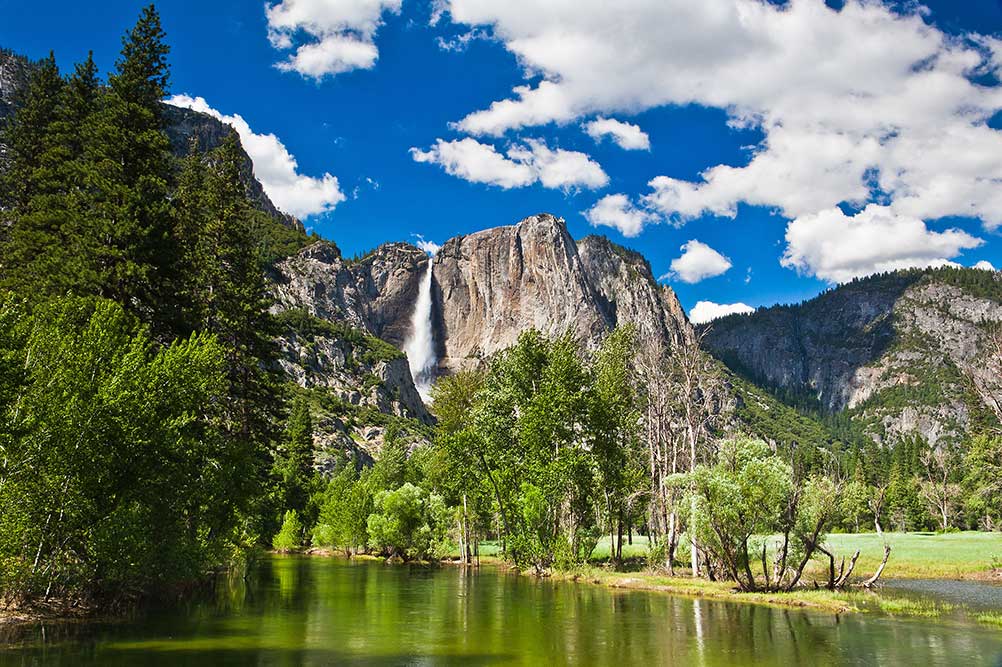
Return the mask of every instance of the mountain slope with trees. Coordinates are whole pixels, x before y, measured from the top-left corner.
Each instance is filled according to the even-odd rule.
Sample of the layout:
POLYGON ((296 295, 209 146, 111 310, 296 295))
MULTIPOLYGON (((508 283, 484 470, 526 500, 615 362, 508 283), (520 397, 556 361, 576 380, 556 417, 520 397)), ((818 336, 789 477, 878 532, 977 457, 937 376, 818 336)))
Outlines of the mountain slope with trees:
POLYGON ((934 269, 900 271, 856 280, 796 306, 773 306, 748 315, 733 315, 706 326, 705 347, 742 377, 762 386, 790 404, 824 415, 845 414, 877 441, 892 444, 897 440, 917 435, 931 443, 955 443, 997 421, 996 409, 1002 397, 1002 389, 990 362, 993 355, 992 343, 1002 320, 1002 275, 994 271, 945 267, 934 269))

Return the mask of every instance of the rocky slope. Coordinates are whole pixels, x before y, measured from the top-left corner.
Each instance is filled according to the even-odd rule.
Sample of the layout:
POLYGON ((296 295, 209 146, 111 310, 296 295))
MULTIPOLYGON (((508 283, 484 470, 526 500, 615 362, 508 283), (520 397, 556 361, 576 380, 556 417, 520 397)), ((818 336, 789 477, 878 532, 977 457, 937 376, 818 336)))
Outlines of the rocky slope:
POLYGON ((552 336, 570 330, 582 341, 592 345, 618 324, 634 323, 644 336, 660 336, 671 342, 690 331, 682 310, 671 288, 657 285, 644 258, 599 237, 589 237, 577 243, 570 236, 563 220, 547 214, 529 217, 515 225, 491 229, 447 241, 435 257, 433 273, 435 316, 441 371, 448 372, 475 364, 514 343, 521 332, 532 327, 552 336))
MULTIPOLYGON (((403 243, 387 243, 357 260, 346 260, 332 242, 318 241, 275 265, 271 278, 274 309, 280 318, 301 321, 306 317, 317 324, 299 327, 316 329, 330 324, 383 341, 395 351, 402 349, 411 332, 417 293, 429 261, 433 261, 431 315, 440 375, 475 365, 513 344, 522 331, 533 327, 553 336, 569 330, 590 346, 618 324, 633 323, 644 341, 656 336, 670 344, 692 333, 672 289, 657 284, 645 259, 598 236, 575 242, 569 235, 564 221, 546 213, 506 226, 448 240, 433 259, 414 246, 403 243)), ((375 366, 358 366, 342 348, 344 333, 308 336, 286 333, 283 339, 285 371, 303 387, 322 387, 345 404, 426 425, 432 420, 415 389, 408 366, 402 358, 385 359, 375 366)), ((351 438, 374 455, 382 445, 382 432, 356 427, 351 438)))
POLYGON ((983 358, 987 331, 992 323, 1002 322, 1002 276, 996 272, 950 268, 920 271, 914 270, 867 278, 836 288, 798 306, 780 306, 718 320, 711 325, 704 341, 709 350, 737 372, 803 406, 813 403, 828 413, 847 411, 877 442, 892 442, 905 434, 918 434, 933 443, 959 441, 978 421, 986 418, 986 401, 999 399, 975 389, 992 384, 992 378, 982 378, 987 368, 983 358))

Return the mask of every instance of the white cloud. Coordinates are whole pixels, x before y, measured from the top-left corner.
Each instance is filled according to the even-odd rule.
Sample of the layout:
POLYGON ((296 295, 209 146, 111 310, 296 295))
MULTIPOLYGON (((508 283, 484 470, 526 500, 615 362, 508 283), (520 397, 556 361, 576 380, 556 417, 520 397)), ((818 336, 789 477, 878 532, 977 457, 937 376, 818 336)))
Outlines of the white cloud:
POLYGON ((972 268, 989 271, 995 271, 996 269, 992 263, 986 260, 982 260, 974 264, 972 268))
POLYGON ((268 196, 279 209, 300 218, 331 211, 347 198, 341 190, 337 177, 327 173, 320 177, 312 177, 298 173, 298 164, 295 158, 274 134, 258 134, 252 131, 247 122, 239 114, 225 115, 209 106, 204 98, 180 94, 167 99, 167 103, 205 113, 233 127, 238 134, 244 149, 253 161, 254 173, 268 196))
POLYGON ((661 278, 673 277, 690 284, 695 283, 707 278, 721 275, 731 268, 732 264, 730 260, 709 246, 697 240, 691 240, 681 246, 683 254, 671 262, 671 272, 661 278))
POLYGON ((608 184, 608 177, 600 165, 584 153, 559 149, 550 149, 541 141, 527 138, 525 146, 515 146, 508 151, 509 158, 530 165, 536 173, 541 184, 545 187, 553 189, 566 189, 580 187, 591 189, 603 187, 608 184))
POLYGON ((787 249, 781 260, 782 265, 830 282, 840 283, 874 273, 913 267, 943 266, 962 251, 980 246, 984 241, 958 229, 950 229, 940 232, 931 231, 921 219, 896 214, 890 207, 871 204, 854 216, 847 216, 837 207, 797 218, 789 223, 786 232, 787 249))
POLYGON ((618 229, 625 237, 635 237, 640 233, 645 225, 655 219, 654 215, 642 209, 636 208, 625 194, 611 194, 603 197, 590 209, 582 213, 592 226, 608 226, 618 229))
POLYGON ((422 234, 413 234, 413 236, 417 238, 415 245, 420 249, 430 255, 435 255, 441 249, 441 245, 429 240, 426 240, 422 234))
POLYGON ((623 122, 614 119, 600 117, 584 125, 585 132, 595 140, 599 141, 608 136, 612 138, 614 142, 622 148, 628 150, 650 150, 649 136, 637 125, 623 122))
POLYGON ((755 309, 741 302, 730 304, 719 304, 708 301, 699 301, 691 310, 689 314, 690 322, 694 324, 703 324, 728 315, 736 313, 752 313, 755 309))
POLYGON ((284 0, 266 7, 269 39, 273 47, 280 50, 296 49, 287 59, 276 64, 280 70, 297 72, 304 76, 319 80, 327 76, 355 70, 372 68, 378 58, 378 51, 374 39, 385 12, 399 13, 402 0, 284 0))
POLYGON ((471 182, 489 184, 507 189, 527 186, 537 182, 548 188, 568 190, 579 187, 594 189, 608 184, 608 177, 599 165, 584 153, 549 148, 541 140, 527 139, 524 144, 512 146, 504 156, 492 145, 482 143, 470 137, 448 141, 437 139, 435 144, 426 151, 411 147, 410 152, 415 161, 440 165, 449 174, 471 182))
POLYGON ((633 113, 666 105, 698 105, 726 110, 733 127, 759 128, 765 136, 745 164, 712 164, 694 181, 667 174, 651 180, 651 192, 640 203, 676 223, 708 213, 733 217, 740 202, 774 208, 790 219, 814 214, 842 203, 886 202, 897 215, 928 219, 957 215, 977 217, 990 229, 1002 225, 1002 134, 985 122, 1002 107, 1002 86, 973 83, 972 74, 1002 71, 1000 40, 978 35, 948 36, 924 20, 916 3, 894 10, 878 0, 848 0, 840 10, 828 8, 822 0, 792 0, 782 4, 751 0, 625 0, 621 4, 598 0, 541 3, 534 0, 449 0, 447 10, 455 23, 488 29, 517 58, 529 83, 515 87, 511 96, 461 118, 456 127, 471 134, 499 136, 510 130, 552 123, 565 124, 597 114, 633 113))
POLYGON ((440 50, 449 52, 460 53, 466 51, 473 41, 490 39, 486 31, 478 29, 473 29, 460 34, 450 39, 440 36, 436 38, 436 42, 440 50))
POLYGON ((438 138, 435 145, 425 151, 415 148, 409 149, 414 161, 438 164, 449 174, 474 183, 484 183, 508 189, 530 185, 537 180, 537 176, 530 166, 509 159, 497 152, 494 147, 468 138, 448 142, 438 138))

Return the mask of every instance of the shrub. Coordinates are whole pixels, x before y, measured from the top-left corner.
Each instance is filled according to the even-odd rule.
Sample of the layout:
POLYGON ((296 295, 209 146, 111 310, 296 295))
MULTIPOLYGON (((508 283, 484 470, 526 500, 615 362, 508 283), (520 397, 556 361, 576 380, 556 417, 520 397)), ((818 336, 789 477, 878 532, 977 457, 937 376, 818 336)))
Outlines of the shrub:
POLYGON ((282 525, 280 531, 274 536, 272 544, 274 550, 279 552, 286 553, 299 549, 301 546, 303 531, 303 526, 298 514, 295 510, 290 510, 285 512, 282 525))

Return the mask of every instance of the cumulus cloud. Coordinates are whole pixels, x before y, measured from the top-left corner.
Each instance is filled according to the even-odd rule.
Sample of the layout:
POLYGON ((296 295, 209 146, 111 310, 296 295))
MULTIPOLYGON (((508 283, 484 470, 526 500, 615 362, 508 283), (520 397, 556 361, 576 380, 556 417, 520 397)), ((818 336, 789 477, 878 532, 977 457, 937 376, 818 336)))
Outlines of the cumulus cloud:
POLYGON ((417 240, 415 244, 418 248, 430 255, 435 255, 441 249, 441 245, 429 240, 426 240, 424 236, 420 234, 412 234, 417 240))
POLYGON ((731 314, 740 313, 744 314, 754 312, 755 309, 741 302, 729 304, 719 304, 708 301, 699 301, 691 310, 689 314, 690 322, 694 324, 703 324, 711 321, 731 314))
POLYGON ((295 71, 306 77, 318 79, 357 69, 371 69, 378 58, 378 49, 375 44, 375 37, 385 12, 399 13, 402 0, 285 0, 265 6, 269 40, 274 48, 285 51, 294 49, 293 53, 276 65, 282 71, 295 71))
POLYGON ((624 236, 633 237, 639 235, 645 225, 653 220, 655 216, 647 211, 634 206, 627 196, 623 194, 611 194, 603 197, 591 208, 582 213, 592 226, 608 226, 618 229, 624 236))
POLYGON ((337 177, 325 172, 321 177, 306 176, 298 172, 298 164, 295 158, 274 134, 257 134, 239 114, 226 115, 209 106, 204 98, 180 94, 167 99, 167 103, 205 113, 233 127, 239 135, 241 143, 253 162, 254 173, 268 196, 280 210, 301 218, 331 211, 347 198, 340 188, 337 177))
POLYGON ((651 180, 651 191, 639 203, 663 218, 679 222, 709 213, 733 217, 740 202, 773 208, 792 220, 842 204, 886 203, 899 216, 928 219, 957 215, 979 218, 988 229, 1002 225, 1002 134, 986 123, 1002 106, 1002 87, 973 81, 974 75, 1000 71, 1002 49, 997 39, 976 35, 948 36, 924 20, 917 5, 848 0, 839 11, 818 0, 792 0, 784 4, 749 0, 643 0, 540 3, 533 0, 448 0, 448 12, 455 23, 488 29, 521 63, 528 83, 513 88, 512 94, 460 119, 456 127, 473 135, 499 136, 511 130, 552 123, 565 124, 597 114, 633 113, 666 105, 698 105, 726 110, 731 127, 760 129, 764 137, 745 164, 709 164, 697 180, 666 173, 651 180))
POLYGON ((544 142, 528 138, 525 143, 512 146, 504 155, 493 146, 468 137, 462 139, 450 141, 439 139, 427 151, 411 147, 410 152, 414 160, 418 162, 438 164, 449 174, 471 182, 493 185, 506 189, 524 187, 538 182, 547 188, 567 190, 580 187, 591 189, 602 187, 608 183, 608 177, 599 164, 582 152, 548 148, 544 142))
POLYGON ((992 263, 986 260, 982 260, 974 264, 972 268, 989 271, 995 271, 996 269, 992 263))
POLYGON ((682 255, 671 262, 671 271, 661 278, 676 278, 686 283, 696 283, 707 278, 721 275, 731 268, 732 264, 730 260, 709 246, 697 240, 691 240, 681 246, 682 255))
POLYGON ((619 121, 614 119, 600 117, 585 124, 584 128, 587 134, 595 140, 600 141, 608 135, 617 145, 626 150, 650 150, 649 136, 637 125, 619 121))
POLYGON ((418 162, 438 164, 449 174, 471 182, 490 184, 506 189, 524 187, 531 184, 537 180, 536 174, 528 165, 508 159, 491 145, 481 143, 474 139, 468 137, 460 140, 448 141, 437 139, 436 144, 425 151, 415 148, 409 149, 413 159, 418 162))
POLYGON ((921 219, 897 214, 891 207, 872 204, 851 217, 837 207, 799 217, 788 224, 786 234, 787 249, 781 260, 782 265, 833 283, 840 283, 874 273, 914 267, 943 266, 964 250, 979 247, 984 241, 958 229, 948 229, 942 232, 932 231, 921 219))

